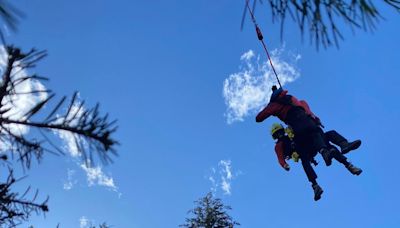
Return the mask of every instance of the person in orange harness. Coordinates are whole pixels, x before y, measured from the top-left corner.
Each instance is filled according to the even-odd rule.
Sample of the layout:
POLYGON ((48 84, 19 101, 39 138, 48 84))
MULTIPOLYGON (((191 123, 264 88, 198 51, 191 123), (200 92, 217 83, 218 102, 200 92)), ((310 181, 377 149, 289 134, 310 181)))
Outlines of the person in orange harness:
POLYGON ((256 122, 261 122, 271 116, 275 116, 292 128, 296 136, 295 141, 296 145, 304 147, 311 143, 313 145, 313 149, 319 152, 322 156, 327 166, 331 165, 332 161, 332 156, 325 142, 324 137, 320 130, 321 122, 319 118, 311 111, 306 101, 299 101, 296 97, 289 95, 287 90, 273 86, 270 101, 266 107, 256 116, 256 122))
MULTIPOLYGON (((323 190, 317 182, 317 175, 310 163, 317 165, 315 159, 316 151, 313 151, 312 148, 298 148, 294 142, 295 135, 294 134, 290 127, 285 128, 280 124, 274 123, 271 128, 271 134, 273 139, 276 140, 275 149, 279 163, 286 171, 290 171, 290 167, 285 160, 292 159, 296 162, 301 158, 302 165, 309 181, 311 182, 314 193, 314 201, 320 200, 323 190)), ((331 151, 333 158, 342 164, 354 175, 360 175, 362 171, 361 169, 348 162, 345 156, 337 150, 338 149, 329 142, 343 146, 343 140, 347 140, 335 131, 330 131, 325 133, 325 139, 331 151)), ((353 141, 353 147, 344 148, 346 153, 357 148, 362 144, 360 140, 353 141)))

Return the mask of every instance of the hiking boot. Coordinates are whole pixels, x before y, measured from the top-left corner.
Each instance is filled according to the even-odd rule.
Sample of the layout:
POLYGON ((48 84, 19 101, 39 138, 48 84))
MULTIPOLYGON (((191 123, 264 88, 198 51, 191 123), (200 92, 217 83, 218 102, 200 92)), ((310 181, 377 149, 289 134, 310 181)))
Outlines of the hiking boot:
POLYGON ((355 140, 355 141, 347 143, 346 144, 345 146, 341 147, 341 153, 344 154, 345 154, 360 147, 361 143, 361 140, 355 140))
POLYGON ((321 156, 322 154, 323 159, 325 162, 326 166, 330 166, 332 163, 332 157, 331 153, 328 149, 324 148, 323 147, 320 151, 321 156))
POLYGON ((362 169, 359 168, 350 163, 348 163, 350 164, 345 167, 354 175, 360 175, 362 173, 362 169))
POLYGON ((320 199, 323 192, 323 190, 318 184, 314 184, 313 186, 312 184, 312 187, 314 191, 314 200, 317 201, 320 199))

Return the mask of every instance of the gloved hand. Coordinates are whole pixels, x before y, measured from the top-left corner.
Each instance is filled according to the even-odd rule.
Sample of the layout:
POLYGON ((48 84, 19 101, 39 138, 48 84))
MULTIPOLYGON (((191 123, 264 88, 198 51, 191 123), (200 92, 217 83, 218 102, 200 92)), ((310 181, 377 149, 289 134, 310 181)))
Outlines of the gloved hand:
POLYGON ((291 170, 290 169, 290 166, 287 164, 286 164, 282 167, 287 171, 291 170))
POLYGON ((291 158, 292 158, 294 162, 298 162, 299 161, 299 157, 300 157, 298 153, 297 152, 293 152, 291 158))

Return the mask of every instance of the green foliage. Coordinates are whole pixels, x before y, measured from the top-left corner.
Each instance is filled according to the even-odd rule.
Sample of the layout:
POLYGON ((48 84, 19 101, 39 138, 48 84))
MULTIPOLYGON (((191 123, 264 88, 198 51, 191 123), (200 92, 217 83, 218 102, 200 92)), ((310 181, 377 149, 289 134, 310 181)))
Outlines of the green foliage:
POLYGON ((230 215, 226 212, 232 208, 229 206, 227 206, 222 203, 221 199, 213 197, 212 193, 209 193, 204 197, 194 202, 198 205, 193 209, 188 212, 194 215, 192 218, 187 218, 185 224, 179 226, 181 227, 198 228, 232 228, 236 225, 240 225, 238 222, 234 221, 230 215))

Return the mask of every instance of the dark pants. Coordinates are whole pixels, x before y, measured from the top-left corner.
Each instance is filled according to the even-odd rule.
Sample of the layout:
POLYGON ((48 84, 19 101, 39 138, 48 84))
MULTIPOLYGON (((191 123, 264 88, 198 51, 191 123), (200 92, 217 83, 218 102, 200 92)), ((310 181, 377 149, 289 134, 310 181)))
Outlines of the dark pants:
MULTIPOLYGON (((310 149, 311 154, 306 152, 308 151, 302 151, 298 150, 301 159, 302 165, 308 180, 313 184, 316 184, 317 175, 314 170, 312 166, 311 161, 315 156, 317 154, 316 152, 312 153, 310 149)), ((350 164, 345 156, 339 152, 339 151, 335 146, 331 145, 329 148, 331 152, 332 157, 340 163, 346 166, 350 164)))
POLYGON ((348 142, 349 141, 337 132, 334 130, 332 130, 330 131, 325 132, 325 139, 327 142, 328 143, 330 142, 341 147, 342 148, 346 146, 348 142))
POLYGON ((304 154, 300 152, 300 156, 303 168, 308 179, 311 183, 316 184, 317 175, 314 170, 311 164, 311 160, 316 154, 316 152, 313 156, 313 154, 304 154))
POLYGON ((295 135, 295 140, 296 146, 303 148, 311 149, 313 151, 319 151, 323 148, 327 147, 324 134, 322 130, 313 119, 312 117, 306 114, 304 110, 298 107, 294 107, 289 111, 287 116, 286 123, 292 128, 295 135))
POLYGON ((324 137, 325 135, 325 140, 327 145, 330 150, 331 154, 332 157, 340 163, 346 166, 350 164, 349 163, 346 158, 334 145, 330 144, 332 143, 341 147, 343 147, 348 141, 341 135, 335 131, 334 130, 330 130, 332 131, 325 132, 324 137))
MULTIPOLYGON (((318 177, 313 168, 311 164, 311 160, 317 155, 317 146, 309 141, 306 141, 306 143, 301 143, 300 146, 296 143, 296 149, 300 156, 304 171, 306 173, 308 181, 316 185, 317 176, 318 177)), ((321 134, 325 144, 330 151, 333 158, 340 163, 346 166, 350 164, 345 156, 334 146, 330 142, 340 145, 340 142, 347 141, 345 138, 335 131, 329 131, 324 134, 320 127, 317 131, 320 136, 321 134)))
POLYGON ((311 183, 316 184, 317 175, 314 170, 311 164, 311 160, 313 159, 322 148, 330 149, 332 157, 339 162, 347 166, 348 165, 347 158, 338 151, 337 148, 330 144, 329 141, 330 141, 337 145, 341 146, 343 142, 347 142, 347 140, 335 131, 330 131, 325 134, 318 124, 313 120, 311 116, 307 115, 304 110, 298 107, 294 107, 289 111, 287 116, 286 123, 292 128, 295 135, 294 141, 296 145, 296 149, 300 156, 302 163, 303 168, 306 174, 308 179, 311 183))
POLYGON ((335 146, 331 145, 329 147, 331 154, 332 157, 340 163, 346 166, 350 165, 349 164, 349 161, 348 163, 347 159, 335 146))
MULTIPOLYGON (((300 156, 303 168, 308 179, 311 183, 316 184, 317 175, 314 170, 312 166, 311 162, 317 154, 317 150, 315 145, 313 144, 313 140, 312 136, 307 138, 308 137, 298 137, 298 135, 295 135, 296 149, 300 156)), ((313 131, 316 132, 318 131, 313 131)))

